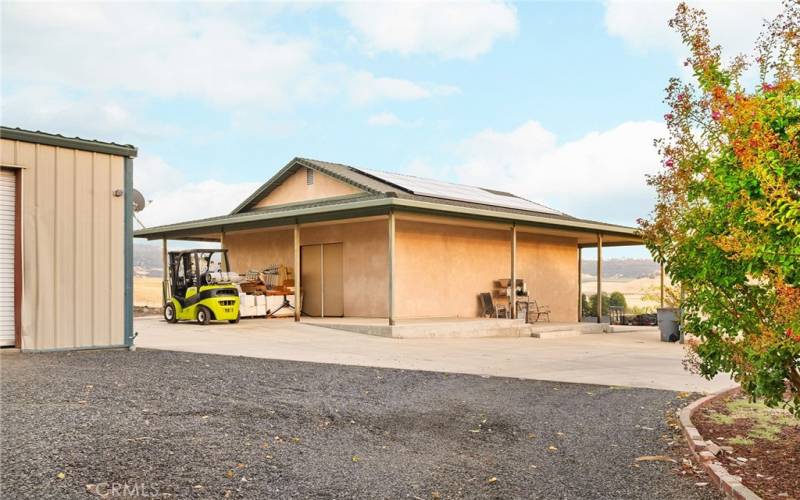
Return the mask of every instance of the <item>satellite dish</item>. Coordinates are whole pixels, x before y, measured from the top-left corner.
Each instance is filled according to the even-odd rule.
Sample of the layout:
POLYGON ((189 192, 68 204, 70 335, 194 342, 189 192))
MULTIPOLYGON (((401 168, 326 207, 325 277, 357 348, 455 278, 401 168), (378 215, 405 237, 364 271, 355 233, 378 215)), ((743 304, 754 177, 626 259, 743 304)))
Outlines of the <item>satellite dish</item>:
POLYGON ((136 189, 133 189, 132 197, 133 199, 133 206, 134 212, 138 212, 144 209, 146 205, 145 199, 141 192, 136 189))

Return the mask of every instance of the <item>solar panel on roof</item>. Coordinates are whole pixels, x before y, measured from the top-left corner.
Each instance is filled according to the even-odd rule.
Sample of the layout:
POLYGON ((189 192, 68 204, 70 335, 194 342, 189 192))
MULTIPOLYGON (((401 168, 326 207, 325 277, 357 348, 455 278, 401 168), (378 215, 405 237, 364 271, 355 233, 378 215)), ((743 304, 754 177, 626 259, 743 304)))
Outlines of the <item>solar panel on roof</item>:
POLYGON ((476 203, 493 206, 518 209, 551 214, 562 214, 548 207, 499 191, 422 178, 403 174, 371 170, 361 168, 363 172, 405 189, 415 194, 452 200, 476 203))

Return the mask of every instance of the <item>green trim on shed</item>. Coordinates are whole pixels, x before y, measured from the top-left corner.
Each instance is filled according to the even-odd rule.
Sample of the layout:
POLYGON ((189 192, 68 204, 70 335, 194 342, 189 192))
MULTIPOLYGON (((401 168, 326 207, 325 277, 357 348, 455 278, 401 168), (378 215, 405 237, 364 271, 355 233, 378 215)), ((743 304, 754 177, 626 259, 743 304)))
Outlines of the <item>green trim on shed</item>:
POLYGON ((124 239, 124 344, 130 348, 133 344, 133 340, 134 336, 133 331, 133 159, 127 156, 124 161, 124 239))
POLYGON ((83 139, 79 137, 70 137, 38 131, 33 131, 2 126, 0 129, 0 138, 53 146, 101 153, 132 158, 137 157, 138 151, 135 146, 94 140, 83 139))

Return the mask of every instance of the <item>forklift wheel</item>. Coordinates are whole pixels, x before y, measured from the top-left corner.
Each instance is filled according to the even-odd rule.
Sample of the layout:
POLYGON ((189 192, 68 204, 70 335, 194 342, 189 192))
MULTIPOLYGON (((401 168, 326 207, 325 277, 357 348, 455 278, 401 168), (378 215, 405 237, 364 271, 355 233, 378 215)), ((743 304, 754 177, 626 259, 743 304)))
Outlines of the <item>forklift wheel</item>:
POLYGON ((196 319, 198 324, 207 325, 209 324, 211 317, 211 313, 209 309, 204 306, 199 306, 196 315, 196 319))
POLYGON ((169 323, 177 323, 177 319, 175 307, 172 303, 168 303, 164 309, 164 316, 165 320, 169 323))
POLYGON ((237 315, 236 319, 231 320, 227 320, 230 322, 228 323, 234 324, 239 323, 240 319, 240 313, 237 313, 237 315))

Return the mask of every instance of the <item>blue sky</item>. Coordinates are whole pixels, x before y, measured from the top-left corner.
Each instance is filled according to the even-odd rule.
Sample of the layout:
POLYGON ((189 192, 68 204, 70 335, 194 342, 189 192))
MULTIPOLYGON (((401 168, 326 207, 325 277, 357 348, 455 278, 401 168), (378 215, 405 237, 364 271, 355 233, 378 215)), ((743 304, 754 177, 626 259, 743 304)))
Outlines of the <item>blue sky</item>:
MULTIPOLYGON (((659 167, 652 140, 664 133, 662 94, 669 76, 687 77, 681 64, 684 52, 666 24, 675 3, 594 2, 474 3, 315 3, 286 5, 270 3, 53 4, 2 4, 2 124, 137 145, 141 154, 135 163, 137 185, 153 202, 140 216, 149 225, 223 214, 296 155, 509 190, 577 216, 631 225, 648 211, 653 199, 643 176, 659 167)), ((746 50, 758 32, 761 18, 776 14, 777 2, 706 2, 714 37, 731 53, 746 50)), ((609 256, 644 256, 644 249, 615 249, 609 256)))

